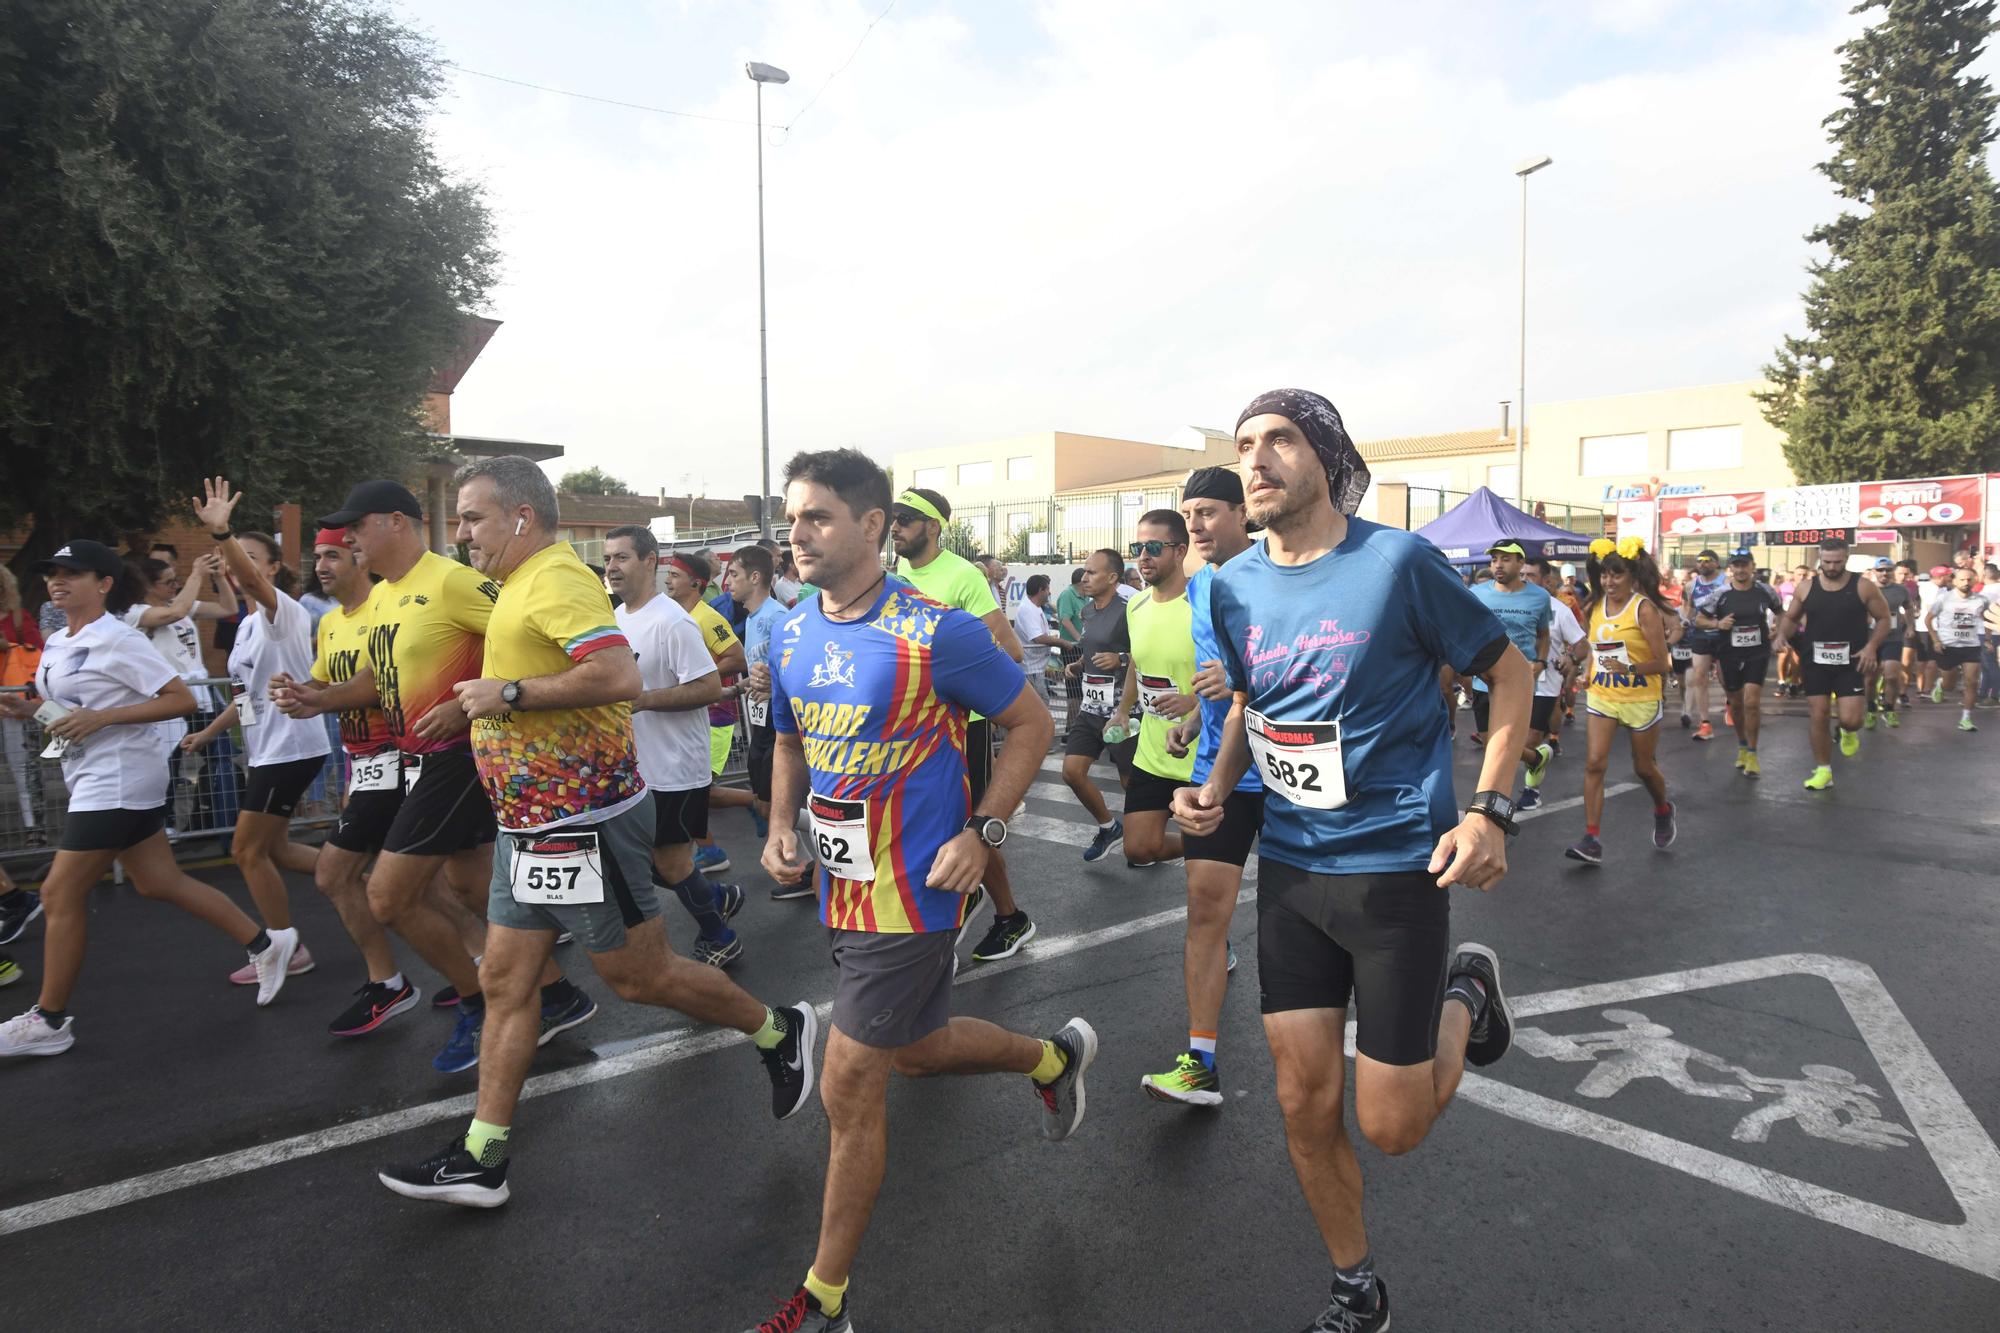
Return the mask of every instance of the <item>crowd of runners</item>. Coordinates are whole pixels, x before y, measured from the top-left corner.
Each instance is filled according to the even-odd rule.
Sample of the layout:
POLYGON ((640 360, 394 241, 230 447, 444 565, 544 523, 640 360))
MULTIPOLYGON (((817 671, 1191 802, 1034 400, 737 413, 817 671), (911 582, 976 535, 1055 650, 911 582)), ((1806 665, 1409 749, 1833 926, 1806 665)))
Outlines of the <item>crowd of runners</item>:
MULTIPOLYGON (((38 566, 60 617, 25 693, 0 694, 8 721, 40 723, 69 792, 59 849, 37 892, 0 880, 0 945, 43 921, 38 1003, 0 1024, 0 1057, 59 1055, 77 1042, 89 891, 118 862, 140 894, 191 912, 244 950, 235 980, 267 1007, 299 973, 338 958, 359 983, 327 1030, 360 1038, 427 1001, 397 965, 394 935, 442 979, 438 1072, 478 1071, 474 1115, 432 1154, 379 1171, 396 1195, 488 1209, 506 1202, 515 1109, 537 1046, 593 1017, 598 1005, 554 953, 572 939, 613 993, 743 1033, 767 1075, 779 1121, 820 1095, 831 1132, 819 1229, 796 1290, 755 1331, 843 1333, 853 1327, 850 1280, 885 1171, 889 1075, 1008 1073, 1048 1141, 1077 1132, 1099 1041, 1082 1016, 1024 1034, 951 1012, 961 944, 991 904, 969 960, 1004 960, 1030 945, 1052 905, 1008 874, 1008 828, 1054 746, 1067 788, 1096 827, 1081 860, 1186 876, 1185 1032, 1163 1032, 1138 1090, 1166 1104, 1219 1106, 1223 1001, 1237 960, 1227 929, 1255 851, 1259 1001, 1292 1163, 1332 1264, 1331 1293, 1307 1330, 1387 1329, 1390 1297, 1370 1251, 1345 1103, 1347 1013, 1356 1008, 1353 1125, 1385 1154, 1414 1150, 1452 1099, 1465 1069, 1504 1057, 1513 1031, 1496 955, 1451 935, 1449 888, 1491 889, 1581 714, 1583 831, 1566 856, 1599 866, 1610 752, 1623 732, 1663 850, 1679 830, 1660 751, 1671 691, 1692 742, 1711 740, 1718 702, 1744 779, 1757 779, 1766 688, 1806 699, 1814 792, 1917 699, 1958 701, 1960 731, 1976 731, 1984 637, 2000 628, 1992 568, 1853 567, 1837 538, 1781 587, 1761 577, 1749 552, 1705 553, 1677 588, 1639 539, 1596 541, 1579 571, 1502 541, 1472 585, 1423 539, 1355 516, 1370 476, 1333 405, 1302 389, 1256 398, 1236 422, 1237 465, 1191 473, 1179 507, 1143 513, 1128 548, 1093 551, 1062 590, 944 550, 950 501, 928 488, 894 492, 883 468, 851 449, 796 455, 784 470, 788 550, 754 543, 730 554, 723 597, 711 561, 663 551, 647 528, 614 529, 597 572, 559 535, 558 498, 538 465, 510 456, 471 464, 456 477, 459 563, 428 550, 420 503, 396 481, 364 481, 318 526, 312 556, 329 608, 314 627, 272 538, 238 528, 229 480, 208 478, 190 509, 214 541, 187 583, 79 536, 38 566), (748 811, 775 899, 816 899, 837 974, 824 1043, 815 1005, 750 995, 728 975, 747 947, 730 923, 745 899, 708 827, 721 806, 748 811), (176 865, 162 811, 178 756, 229 733, 249 761, 232 847, 255 915, 176 865), (192 617, 220 613, 207 591, 238 593, 249 610, 229 654, 230 700, 198 731, 192 617), (338 824, 318 847, 291 840, 291 817, 329 754, 329 717, 349 775, 338 824), (310 877, 335 908, 353 952, 309 954, 291 917, 285 873, 310 877), (1474 794, 1455 798, 1451 746, 1461 732, 1482 748, 1474 794), (748 734, 749 791, 717 782, 739 724, 748 734), (688 917, 690 948, 676 951, 660 916, 668 898, 688 917), (1119 787, 1115 812, 1095 766, 1107 755, 1119 787)), ((36 971, 0 955, 0 987, 36 971)))

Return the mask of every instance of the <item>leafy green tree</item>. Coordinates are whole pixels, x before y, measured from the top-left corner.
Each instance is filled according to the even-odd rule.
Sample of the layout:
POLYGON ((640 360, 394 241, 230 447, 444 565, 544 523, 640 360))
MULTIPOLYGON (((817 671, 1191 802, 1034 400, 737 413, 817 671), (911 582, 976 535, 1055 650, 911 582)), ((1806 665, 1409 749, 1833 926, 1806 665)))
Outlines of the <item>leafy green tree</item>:
POLYGON ((10 0, 0 36, 0 223, 8 254, 0 270, 0 529, 34 524, 17 566, 75 534, 117 540, 185 508, 202 475, 221 472, 247 491, 246 515, 295 499, 311 514, 333 506, 355 479, 408 473, 432 446, 418 411, 432 371, 450 356, 494 276, 489 217, 476 188, 446 176, 424 121, 442 82, 430 44, 364 0, 10 0))
POLYGON ((1994 0, 1866 0, 1856 10, 1882 9, 1881 20, 1842 47, 1845 105, 1826 119, 1834 151, 1819 167, 1851 207, 1807 235, 1827 253, 1809 265, 1812 280, 1804 299, 1807 336, 1786 338, 1766 374, 1775 387, 1762 397, 1766 418, 1787 433, 1786 457, 1802 482, 1817 483, 1983 471, 2000 465, 2000 199, 1987 163, 1995 99, 1986 79, 1969 73, 1993 28, 1994 0))
POLYGON ((562 492, 580 495, 615 496, 627 496, 635 494, 626 483, 595 466, 566 472, 561 477, 558 488, 562 492))
POLYGON ((941 526, 939 541, 940 547, 968 559, 980 554, 980 546, 971 527, 963 520, 954 518, 941 526))

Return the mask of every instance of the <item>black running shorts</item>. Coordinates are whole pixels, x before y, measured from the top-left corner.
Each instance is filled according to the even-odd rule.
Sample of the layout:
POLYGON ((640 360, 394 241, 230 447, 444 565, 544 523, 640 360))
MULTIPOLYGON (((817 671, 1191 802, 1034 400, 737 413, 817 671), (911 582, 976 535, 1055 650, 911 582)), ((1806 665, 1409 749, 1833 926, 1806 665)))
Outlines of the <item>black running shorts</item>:
POLYGON ((125 851, 144 842, 164 829, 166 810, 164 806, 148 809, 115 809, 67 812, 57 849, 71 852, 125 851))
POLYGON ((1064 746, 1065 756, 1082 756, 1094 762, 1108 750, 1113 763, 1121 775, 1129 775, 1136 748, 1136 734, 1116 744, 1108 744, 1103 737, 1107 720, 1106 716, 1076 710, 1072 714, 1065 736, 1064 746))
POLYGON ((288 818, 294 814, 300 799, 326 765, 326 756, 319 756, 270 764, 249 766, 240 811, 244 813, 269 814, 288 818))
MULTIPOLYGON (((1553 714, 1557 701, 1555 696, 1537 696, 1532 700, 1530 730, 1546 734, 1550 731, 1553 714)), ((1488 691, 1474 690, 1471 694, 1474 729, 1477 734, 1483 735, 1487 732, 1490 721, 1490 695, 1488 691)))
POLYGON ((1182 787, 1193 785, 1187 781, 1159 776, 1135 765, 1130 771, 1125 791, 1124 812, 1128 815, 1138 813, 1163 812, 1170 809, 1175 792, 1182 787))
POLYGON ((338 820, 328 837, 328 844, 346 851, 367 854, 380 852, 403 803, 404 794, 399 784, 388 789, 351 792, 347 795, 338 820))
POLYGON ((1212 835, 1199 836, 1183 832, 1183 843, 1186 859, 1226 863, 1240 868, 1245 865, 1261 828, 1264 804, 1264 792, 1238 790, 1230 794, 1224 801, 1222 822, 1212 835))
POLYGON ((663 791, 657 788, 652 789, 655 811, 653 844, 655 848, 685 845, 708 837, 710 786, 680 791, 663 791))
POLYGON ((383 851, 414 856, 444 856, 494 841, 497 828, 492 806, 480 781, 470 749, 454 749, 417 756, 405 755, 405 769, 420 757, 422 766, 414 785, 407 788, 401 806, 383 844, 383 851))
POLYGON ((1266 858, 1260 861, 1258 900, 1258 952, 1261 1013, 1269 1014, 1300 1010, 1357 1008, 1357 1051, 1380 1063, 1404 1067, 1433 1059, 1449 961, 1449 896, 1425 871, 1325 876, 1266 858))
POLYGON ((1859 697, 1863 692, 1863 677, 1859 665, 1853 662, 1839 666, 1820 665, 1805 657, 1800 664, 1803 692, 1806 697, 1828 696, 1839 697, 1859 697))
POLYGON ((773 727, 751 725, 747 752, 748 776, 753 797, 767 803, 771 800, 775 732, 773 727))
MULTIPOLYGON (((982 718, 968 723, 966 732, 965 757, 970 787, 970 809, 976 810, 989 784, 992 771, 992 748, 990 720, 982 718)), ((1004 818, 1012 812, 1003 812, 1004 818)))
POLYGON ((1768 674, 1770 656, 1768 648, 1749 652, 1724 652, 1719 658, 1722 682, 1725 693, 1736 693, 1748 685, 1762 686, 1768 674))

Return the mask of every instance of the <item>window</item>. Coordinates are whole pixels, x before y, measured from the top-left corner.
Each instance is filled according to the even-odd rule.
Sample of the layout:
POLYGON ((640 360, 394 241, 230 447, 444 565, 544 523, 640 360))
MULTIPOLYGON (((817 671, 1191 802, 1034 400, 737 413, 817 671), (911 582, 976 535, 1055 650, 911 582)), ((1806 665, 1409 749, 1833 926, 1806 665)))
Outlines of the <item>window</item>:
POLYGON ((972 463, 962 463, 957 468, 957 481, 960 486, 992 484, 994 476, 994 464, 990 461, 972 463))
POLYGON ((1740 425, 1728 425, 1668 431, 1668 467, 1669 471, 1734 469, 1742 466, 1742 429, 1740 425))
POLYGON ((912 475, 912 485, 916 488, 940 490, 947 486, 948 469, 943 467, 917 468, 912 475))
POLYGON ((1630 434, 1583 437, 1581 441, 1581 475, 1588 477, 1642 473, 1647 469, 1648 437, 1644 432, 1630 434))
POLYGON ((1008 457, 1006 464, 1006 477, 1009 482, 1032 480, 1033 475, 1033 466, 1034 460, 1032 456, 1008 457))
POLYGON ((1516 465, 1510 462, 1505 464, 1492 464, 1487 467, 1485 484, 1497 494, 1511 501, 1516 495, 1518 471, 1516 465))

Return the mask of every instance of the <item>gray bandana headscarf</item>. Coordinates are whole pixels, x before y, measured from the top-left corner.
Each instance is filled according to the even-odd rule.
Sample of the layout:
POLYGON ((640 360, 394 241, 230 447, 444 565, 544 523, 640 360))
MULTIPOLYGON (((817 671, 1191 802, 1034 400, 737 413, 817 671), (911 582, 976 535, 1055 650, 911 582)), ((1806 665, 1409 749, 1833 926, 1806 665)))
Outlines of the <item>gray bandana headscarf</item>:
POLYGON ((1299 426, 1325 466, 1333 505, 1344 515, 1354 516, 1370 483, 1372 476, 1348 435, 1338 411, 1329 401, 1312 391, 1292 388, 1269 391, 1258 396, 1241 413, 1236 424, 1239 431, 1244 421, 1264 413, 1285 416, 1299 426))

